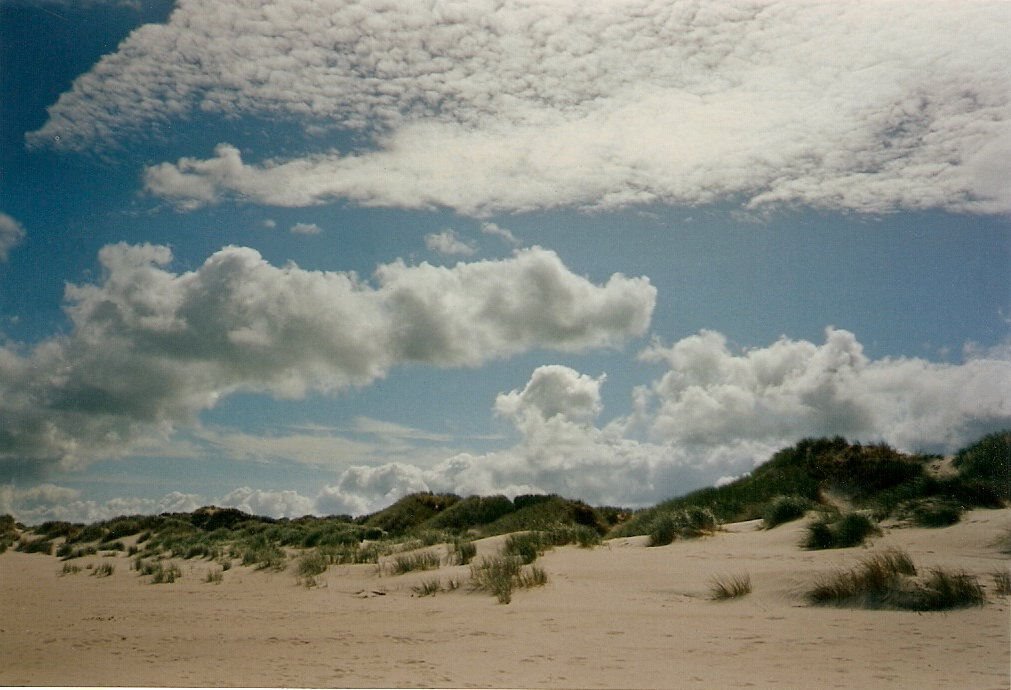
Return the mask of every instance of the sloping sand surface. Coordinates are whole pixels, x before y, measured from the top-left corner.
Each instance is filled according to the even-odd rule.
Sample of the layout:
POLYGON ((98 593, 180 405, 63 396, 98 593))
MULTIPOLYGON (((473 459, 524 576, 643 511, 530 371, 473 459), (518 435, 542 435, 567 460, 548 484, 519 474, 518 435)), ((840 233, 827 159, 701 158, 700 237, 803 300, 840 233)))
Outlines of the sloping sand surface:
MULTIPOLYGON (((818 552, 802 551, 803 521, 762 532, 756 522, 731 525, 712 537, 648 549, 641 538, 614 540, 590 551, 568 546, 548 553, 538 561, 550 578, 545 587, 516 592, 509 606, 466 588, 421 598, 411 588, 434 577, 467 579, 466 566, 398 576, 380 575, 375 566, 334 566, 321 578, 323 586, 309 590, 296 584, 294 575, 232 567, 219 585, 202 582, 213 563, 177 560, 185 576, 174 583, 154 585, 131 570, 126 557, 78 559, 75 564, 116 563, 113 576, 59 575, 62 563, 53 557, 10 552, 0 555, 0 685, 416 687, 923 688, 1009 688, 1009 597, 996 595, 990 574, 1010 564, 993 543, 1011 527, 1011 510, 967 512, 960 524, 944 529, 891 528, 868 547, 818 552), (987 606, 935 613, 809 607, 801 595, 819 573, 854 564, 865 554, 887 547, 904 547, 919 567, 946 566, 979 575, 989 598, 987 606), (709 577, 749 573, 755 590, 743 598, 721 602, 708 600, 709 577)), ((493 553, 499 540, 485 540, 479 553, 493 553)))

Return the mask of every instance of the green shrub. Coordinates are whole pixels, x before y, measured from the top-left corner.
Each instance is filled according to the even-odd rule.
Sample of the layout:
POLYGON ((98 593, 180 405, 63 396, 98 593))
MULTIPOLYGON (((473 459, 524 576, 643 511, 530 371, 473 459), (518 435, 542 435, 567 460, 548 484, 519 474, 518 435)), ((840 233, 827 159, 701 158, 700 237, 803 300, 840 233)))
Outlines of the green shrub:
POLYGON ((800 496, 793 495, 789 496, 778 496, 769 503, 763 515, 763 525, 765 529, 771 529, 779 525, 802 518, 812 506, 812 501, 800 496))
POLYGON ((861 513, 846 513, 834 518, 824 516, 808 526, 808 534, 803 546, 810 549, 847 548, 862 544, 870 535, 878 533, 878 529, 871 518, 861 513))
POLYGON ((752 592, 752 585, 750 575, 746 573, 741 575, 725 576, 714 576, 710 581, 709 598, 713 600, 724 600, 741 597, 752 592))

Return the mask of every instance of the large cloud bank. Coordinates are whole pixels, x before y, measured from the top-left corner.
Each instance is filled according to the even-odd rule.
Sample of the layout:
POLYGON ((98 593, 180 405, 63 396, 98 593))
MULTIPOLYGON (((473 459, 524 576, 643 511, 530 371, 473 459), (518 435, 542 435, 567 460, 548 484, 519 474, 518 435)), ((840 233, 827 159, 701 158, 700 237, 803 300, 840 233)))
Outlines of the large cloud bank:
POLYGON ((73 463, 129 452, 131 442, 195 422, 197 415, 234 391, 256 391, 280 397, 300 397, 309 390, 332 391, 370 383, 398 364, 414 362, 447 367, 473 366, 537 347, 567 351, 616 346, 647 331, 657 294, 647 279, 615 275, 600 286, 570 272, 553 252, 537 248, 519 250, 509 259, 458 264, 453 267, 409 266, 399 261, 378 267, 372 284, 348 273, 306 271, 294 265, 272 266, 253 249, 229 246, 212 255, 196 270, 178 274, 167 268, 173 258, 167 246, 117 244, 99 252, 104 276, 97 284, 70 285, 65 294, 72 331, 28 348, 6 343, 0 350, 0 463, 73 463))
POLYGON ((634 391, 632 412, 601 426, 596 421, 602 411, 601 391, 605 376, 592 377, 561 365, 539 366, 524 386, 497 396, 493 412, 514 426, 518 439, 511 448, 482 454, 460 453, 423 467, 404 461, 352 466, 312 497, 289 490, 257 490, 244 487, 218 497, 171 494, 160 500, 122 499, 106 505, 80 500, 75 492, 50 485, 26 490, 0 489, 0 508, 28 520, 109 517, 132 507, 149 512, 164 505, 215 503, 278 516, 372 512, 411 492, 430 490, 471 494, 555 492, 600 504, 645 505, 748 472, 775 452, 805 436, 841 434, 862 442, 883 441, 909 451, 951 452, 994 430, 1011 427, 1011 352, 1001 350, 973 355, 961 364, 941 364, 915 358, 869 360, 851 332, 828 328, 824 344, 782 339, 766 347, 733 352, 721 334, 705 331, 666 347, 654 345, 643 356, 666 367, 658 378, 634 391))
POLYGON ((361 204, 417 208, 444 206, 472 215, 567 205, 613 207, 642 202, 704 203, 723 198, 741 199, 754 208, 786 203, 865 211, 934 208, 974 212, 1011 211, 1011 196, 1005 183, 1011 151, 1011 77, 1005 45, 1011 6, 1003 2, 799 2, 742 0, 716 3, 594 0, 580 3, 535 1, 403 3, 287 0, 233 3, 181 0, 167 24, 142 26, 62 95, 28 143, 74 149, 102 146, 197 113, 282 116, 311 128, 328 127, 364 134, 370 148, 291 159, 244 162, 237 148, 224 142, 211 158, 189 157, 148 168, 146 188, 186 209, 235 196, 286 207, 347 198, 361 204))

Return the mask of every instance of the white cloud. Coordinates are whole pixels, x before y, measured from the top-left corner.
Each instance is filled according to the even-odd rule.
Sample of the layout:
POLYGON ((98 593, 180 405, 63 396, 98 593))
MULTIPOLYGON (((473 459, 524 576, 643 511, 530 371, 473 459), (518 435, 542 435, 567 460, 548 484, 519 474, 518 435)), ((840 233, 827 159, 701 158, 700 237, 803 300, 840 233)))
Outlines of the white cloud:
POLYGON ((21 243, 25 236, 25 231, 22 225, 14 218, 4 213, 0 212, 0 262, 5 262, 11 249, 21 243))
POLYGON ((868 359, 852 332, 828 328, 824 345, 783 338, 768 347, 732 353, 721 334, 707 331, 685 339, 668 348, 654 346, 644 356, 668 365, 670 370, 650 388, 656 407, 649 427, 653 437, 667 442, 712 444, 735 438, 777 443, 806 436, 843 435, 859 440, 882 441, 907 449, 941 449, 950 451, 1001 425, 1011 425, 1011 402, 1006 395, 1011 386, 1011 356, 972 358, 959 365, 935 363, 916 358, 868 359))
MULTIPOLYGON (((99 283, 67 286, 65 307, 73 329, 29 348, 0 345, 0 416, 6 421, 0 436, 0 463, 73 464, 129 453, 132 445, 168 437, 175 428, 195 426, 199 413, 239 390, 295 399, 311 390, 329 392, 370 383, 397 365, 410 362, 449 367, 474 366, 535 348, 575 351, 618 345, 647 330, 657 294, 647 279, 615 275, 602 286, 570 273, 555 253, 537 247, 520 251, 509 259, 458 264, 451 268, 395 262, 378 267, 372 286, 350 273, 306 271, 293 264, 275 268, 252 249, 232 246, 213 254, 196 270, 177 274, 166 268, 173 258, 167 246, 117 244, 101 249, 102 279, 99 283)), ((247 452, 290 452, 328 441, 288 437, 247 452)), ((241 454, 242 438, 217 438, 241 454)))
POLYGON ((427 248, 431 251, 446 255, 469 256, 474 254, 476 250, 472 245, 460 239, 455 231, 451 229, 447 229, 437 233, 431 233, 426 235, 424 239, 427 248))
POLYGON ((500 226, 492 222, 485 222, 481 224, 481 232, 488 235, 499 237, 512 246, 519 246, 521 243, 509 229, 500 226))
POLYGON ((473 215, 566 205, 612 207, 642 202, 701 203, 730 198, 757 208, 787 204, 879 212, 903 208, 987 212, 1011 210, 1006 180, 1011 142, 1011 100, 1004 30, 1011 13, 1008 3, 934 1, 817 3, 776 2, 666 3, 603 0, 574 4, 511 0, 501 3, 378 6, 371 2, 213 4, 181 0, 167 24, 142 26, 61 95, 28 143, 81 149, 108 144, 197 111, 226 117, 265 113, 302 122, 308 132, 326 124, 372 136, 373 149, 246 164, 231 146, 220 146, 212 159, 185 158, 149 168, 146 188, 189 209, 233 194, 269 204, 298 206, 345 198, 366 205, 451 208, 473 215))
POLYGON ((254 515, 262 515, 276 517, 299 517, 314 513, 314 506, 313 501, 292 490, 269 491, 265 490, 255 490, 248 487, 243 487, 234 490, 214 503, 224 507, 232 507, 254 515))
POLYGON ((297 223, 290 228, 290 232, 293 234, 314 235, 321 233, 321 228, 314 223, 309 224, 303 223, 297 223))

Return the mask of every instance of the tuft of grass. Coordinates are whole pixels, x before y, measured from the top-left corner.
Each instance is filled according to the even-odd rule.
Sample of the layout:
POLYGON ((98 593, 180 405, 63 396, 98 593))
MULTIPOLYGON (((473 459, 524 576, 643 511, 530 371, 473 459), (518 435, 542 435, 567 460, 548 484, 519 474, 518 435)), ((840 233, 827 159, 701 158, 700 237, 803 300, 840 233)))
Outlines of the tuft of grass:
POLYGON ((325 573, 330 564, 329 558, 318 550, 314 550, 302 554, 297 563, 297 570, 298 576, 303 578, 314 577, 325 573))
POLYGON ((52 555, 54 547, 53 543, 48 539, 39 539, 30 541, 22 539, 16 546, 16 551, 28 553, 41 553, 47 555, 52 555))
POLYGON ((142 575, 151 577, 151 584, 173 583, 178 578, 182 576, 182 572, 175 564, 159 562, 153 563, 145 561, 138 557, 135 563, 135 569, 142 575))
POLYGON ((744 574, 728 576, 713 576, 710 581, 709 596, 710 600, 724 600, 738 598, 746 595, 752 592, 752 586, 750 574, 744 572, 744 574))
POLYGON ((520 559, 514 556, 499 554, 471 566, 471 585, 475 590, 491 592, 503 605, 511 602, 512 592, 517 588, 528 588, 545 585, 548 579, 546 572, 535 565, 525 569, 520 559))
POLYGON ((870 536, 880 532, 873 520, 865 514, 859 513, 846 513, 834 518, 824 516, 808 526, 808 534, 803 544, 805 548, 814 549, 847 548, 860 545, 870 536))
POLYGON ((439 568, 441 564, 441 560, 438 555, 430 551, 424 551, 419 553, 407 554, 399 554, 395 556, 388 567, 391 574, 398 575, 420 570, 430 570, 439 568))
POLYGON ((502 551, 504 555, 515 556, 524 564, 532 564, 539 555, 543 554, 547 547, 543 533, 535 531, 521 534, 510 535, 505 542, 502 551))
POLYGON ((223 570, 208 570, 208 571, 205 577, 204 582, 214 584, 219 584, 223 582, 223 570))
POLYGON ((442 592, 448 592, 457 590, 460 585, 460 580, 453 578, 448 579, 445 583, 437 577, 432 579, 423 581, 418 585, 412 587, 412 591, 419 597, 430 596, 442 592))
POLYGON ((802 518, 812 506, 812 502, 804 497, 795 495, 776 496, 768 505, 763 515, 763 528, 771 529, 779 525, 802 518))
POLYGON ((964 508, 957 502, 953 500, 933 497, 920 499, 906 502, 899 506, 897 512, 899 516, 911 519, 914 524, 921 527, 936 528, 950 526, 960 521, 964 508))
POLYGON ((286 556, 284 551, 279 547, 264 540, 257 540, 240 551, 239 556, 243 565, 247 566, 252 565, 258 570, 283 570, 286 565, 286 556))
POLYGON ((469 565, 476 556, 477 548, 473 542, 456 540, 453 545, 453 549, 450 555, 450 560, 460 565, 469 565))
POLYGON ((906 552, 893 550, 868 557, 849 570, 842 570, 819 580, 807 594, 808 601, 814 604, 858 607, 873 609, 885 608, 921 611, 936 611, 984 604, 986 600, 982 587, 975 577, 962 571, 950 571, 940 568, 931 569, 925 578, 916 579, 917 570, 906 552))
POLYGON ((711 509, 697 506, 688 506, 682 509, 661 511, 654 514, 647 526, 647 533, 650 538, 650 546, 663 546, 671 543, 677 538, 695 538, 714 532, 720 524, 711 509))
POLYGON ((115 569, 114 564, 110 563, 102 563, 96 568, 92 571, 91 575, 98 577, 106 577, 110 576, 114 573, 115 569))
POLYGON ((80 572, 81 570, 80 566, 76 565, 77 564, 64 563, 63 567, 61 571, 61 575, 76 574, 80 572))
POLYGON ((1011 595, 1011 571, 1004 569, 996 569, 991 574, 996 594, 1003 596, 1011 595))

